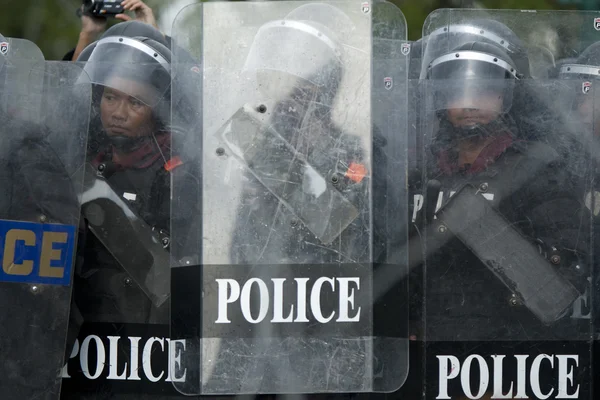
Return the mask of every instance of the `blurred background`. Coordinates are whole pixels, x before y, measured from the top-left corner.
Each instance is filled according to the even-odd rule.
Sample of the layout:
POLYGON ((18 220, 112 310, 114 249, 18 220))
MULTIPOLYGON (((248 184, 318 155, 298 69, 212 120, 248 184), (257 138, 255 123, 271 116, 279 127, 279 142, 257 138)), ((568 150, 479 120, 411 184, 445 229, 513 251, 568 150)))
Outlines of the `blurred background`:
MULTIPOLYGON (((75 11, 82 5, 82 0, 0 0, 2 12, 0 12, 0 32, 6 36, 25 38, 34 42, 41 48, 48 60, 60 59, 76 45, 81 25, 75 11)), ((401 8, 407 20, 409 39, 415 40, 421 37, 421 31, 424 20, 431 11, 440 8, 449 8, 526 9, 538 10, 551 9, 569 9, 596 10, 600 8, 600 0, 426 0, 389 0, 401 8)), ((165 34, 170 34, 171 24, 177 13, 184 6, 202 0, 145 0, 147 4, 152 7, 160 28, 165 34)))

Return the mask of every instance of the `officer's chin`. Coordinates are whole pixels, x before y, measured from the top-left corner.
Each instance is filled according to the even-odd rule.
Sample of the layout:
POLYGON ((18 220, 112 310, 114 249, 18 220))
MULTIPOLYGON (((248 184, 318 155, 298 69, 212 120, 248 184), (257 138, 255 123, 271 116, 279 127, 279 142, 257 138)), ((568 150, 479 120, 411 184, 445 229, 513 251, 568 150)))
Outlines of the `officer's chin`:
POLYGON ((457 123, 452 123, 452 124, 454 128, 466 131, 474 130, 478 128, 482 125, 481 123, 473 122, 465 123, 467 122, 455 122, 457 123))
POLYGON ((470 124, 465 124, 460 127, 462 129, 466 131, 473 131, 481 127, 483 125, 480 123, 468 123, 470 124))
POLYGON ((106 130, 109 137, 129 136, 129 131, 125 129, 121 128, 110 128, 106 130))

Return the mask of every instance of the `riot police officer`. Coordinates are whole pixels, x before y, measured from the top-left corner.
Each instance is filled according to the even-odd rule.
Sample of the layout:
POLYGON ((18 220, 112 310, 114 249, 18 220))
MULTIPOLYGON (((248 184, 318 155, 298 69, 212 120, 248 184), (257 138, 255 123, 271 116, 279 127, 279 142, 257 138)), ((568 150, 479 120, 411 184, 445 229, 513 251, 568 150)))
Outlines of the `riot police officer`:
MULTIPOLYGON (((86 60, 84 71, 94 85, 91 128, 93 133, 88 148, 88 165, 86 171, 86 184, 83 196, 83 210, 86 221, 86 236, 83 264, 76 275, 74 301, 82 318, 73 318, 73 324, 78 325, 82 323, 166 324, 168 320, 169 268, 168 249, 176 245, 168 237, 171 218, 170 181, 175 174, 185 174, 187 164, 183 158, 171 153, 172 134, 170 120, 171 53, 164 42, 149 38, 107 35, 81 53, 86 60)), ((194 213, 193 206, 176 204, 175 220, 180 214, 184 225, 188 213, 194 213)), ((152 37, 161 38, 159 32, 152 37)))
POLYGON ((541 136, 538 132, 526 131, 537 127, 515 122, 528 118, 519 114, 527 111, 517 105, 523 101, 517 98, 543 92, 522 85, 535 85, 532 81, 523 80, 515 62, 501 46, 483 42, 469 42, 456 47, 432 60, 428 65, 422 93, 425 133, 433 138, 427 150, 426 170, 421 204, 416 204, 413 215, 423 235, 422 243, 425 260, 423 319, 424 338, 431 353, 440 354, 472 353, 477 340, 477 354, 495 354, 497 341, 542 340, 584 338, 589 334, 589 324, 584 320, 571 318, 574 303, 585 292, 590 267, 587 261, 589 232, 582 226, 581 203, 565 166, 566 160, 545 142, 523 139, 541 136))
MULTIPOLYGON (((147 223, 160 229, 168 229, 169 212, 168 189, 170 160, 168 123, 169 51, 163 44, 149 39, 109 36, 97 42, 86 64, 85 70, 96 85, 93 102, 92 138, 89 148, 90 165, 100 172, 119 197, 128 200, 127 204, 147 223)), ((110 255, 111 249, 105 249, 96 236, 87 234, 84 268, 76 282, 75 301, 86 320, 109 322, 148 322, 151 305, 119 264, 110 255)))
MULTIPOLYGON (((430 184, 440 184, 440 192, 428 200, 436 211, 428 241, 427 294, 426 303, 427 337, 432 340, 477 340, 528 337, 548 337, 572 335, 579 329, 568 317, 572 303, 584 289, 589 266, 584 262, 588 249, 573 237, 581 237, 579 218, 580 203, 570 192, 569 179, 560 167, 565 163, 553 149, 542 143, 522 140, 513 116, 520 111, 513 106, 516 86, 520 84, 518 68, 507 53, 497 46, 480 42, 465 44, 433 60, 428 67, 426 96, 428 108, 436 117, 439 128, 430 127, 434 135, 427 173, 430 184), (514 281, 515 275, 505 276, 509 264, 518 265, 524 263, 505 254, 499 259, 470 234, 474 225, 466 224, 460 234, 450 217, 452 207, 459 207, 471 197, 462 197, 470 184, 504 222, 479 215, 472 208, 463 221, 480 218, 497 235, 498 242, 509 241, 498 234, 507 231, 507 222, 520 233, 510 236, 516 243, 537 243, 544 258, 533 257, 528 270, 530 277, 544 283, 530 289, 539 293, 551 290, 557 303, 537 302, 531 292, 525 293, 524 281, 514 281), (548 276, 553 276, 552 285, 548 283, 548 276), (554 323, 555 329, 545 326, 554 323)), ((412 215, 424 212, 426 205, 412 215)))

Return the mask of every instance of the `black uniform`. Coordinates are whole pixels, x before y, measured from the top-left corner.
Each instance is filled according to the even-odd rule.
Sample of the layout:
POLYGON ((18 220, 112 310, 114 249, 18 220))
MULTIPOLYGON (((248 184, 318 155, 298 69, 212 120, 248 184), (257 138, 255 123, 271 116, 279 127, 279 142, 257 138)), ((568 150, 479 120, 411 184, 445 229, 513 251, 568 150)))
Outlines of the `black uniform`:
MULTIPOLYGON (((149 299, 112 255, 92 233, 87 232, 84 256, 84 264, 77 276, 75 287, 75 300, 85 320, 97 322, 128 323, 149 323, 152 305, 149 299)), ((113 159, 110 146, 93 160, 92 165, 101 170, 108 183, 117 195, 122 198, 125 193, 135 194, 136 198, 128 203, 132 211, 149 225, 159 230, 169 231, 170 201, 169 197, 170 177, 163 154, 169 154, 169 134, 165 133, 159 139, 164 145, 160 148, 150 138, 146 144, 128 157, 127 164, 117 164, 113 159)), ((167 323, 168 314, 165 305, 160 322, 167 323)))
MULTIPOLYGON (((580 337, 589 333, 589 324, 584 320, 571 319, 569 310, 549 328, 522 304, 519 292, 524 282, 503 282, 495 275, 514 268, 524 268, 520 255, 503 254, 500 258, 483 260, 476 256, 479 249, 453 235, 440 219, 439 210, 448 206, 450 197, 467 185, 471 185, 488 201, 495 213, 501 216, 502 226, 491 225, 487 228, 501 235, 505 229, 516 229, 520 235, 518 239, 537 246, 541 257, 566 281, 565 285, 571 288, 572 301, 586 290, 590 270, 587 258, 589 251, 589 232, 583 223, 582 204, 561 154, 541 141, 528 141, 521 138, 539 136, 530 132, 521 132, 512 115, 523 110, 512 108, 509 113, 516 73, 509 57, 493 45, 473 43, 455 49, 456 54, 433 62, 432 76, 442 79, 434 93, 439 125, 429 150, 424 185, 417 182, 417 196, 424 196, 421 203, 415 201, 414 220, 418 223, 427 209, 438 211, 435 219, 428 221, 422 250, 425 254, 425 267, 423 317, 426 329, 425 339, 437 341, 553 339, 580 337), (468 82, 477 73, 482 74, 465 93, 481 92, 485 90, 502 90, 504 98, 504 112, 495 120, 484 125, 454 127, 447 118, 445 107, 453 79, 468 82), (458 143, 465 137, 487 138, 486 144, 472 164, 460 165, 458 158, 458 143), (431 188, 434 179, 442 185, 438 193, 434 190, 425 195, 427 185, 431 188), (505 70, 497 65, 498 59, 507 61, 505 70), (480 56, 468 59, 474 52, 480 56)), ((540 287, 542 295, 548 287, 540 287)), ((480 224, 486 224, 483 216, 480 224)))
MULTIPOLYGON (((559 269, 582 294, 585 290, 589 271, 586 262, 588 235, 582 228, 581 202, 573 194, 574 188, 556 151, 542 143, 515 140, 511 131, 500 132, 469 168, 460 169, 453 158, 452 149, 439 149, 434 156, 429 176, 442 184, 440 195, 444 204, 452 193, 468 183, 480 189, 493 207, 501 213, 513 227, 519 229, 525 240, 538 244, 543 255, 560 255, 559 269), (538 171, 533 176, 530 171, 538 171)), ((427 260, 426 301, 425 319, 427 328, 426 337, 432 340, 516 339, 530 337, 548 337, 550 331, 533 316, 531 312, 514 300, 511 293, 475 255, 459 239, 453 238, 446 242, 446 235, 437 231, 435 222, 430 230, 427 251, 433 252, 427 260)), ((548 338, 567 338, 585 332, 588 327, 586 322, 571 320, 568 314, 548 338)))
MULTIPOLYGON (((430 90, 422 95, 424 136, 432 138, 425 150, 424 173, 413 175, 410 183, 413 221, 411 264, 424 273, 420 282, 411 281, 411 289, 422 296, 422 304, 411 311, 411 332, 424 340, 425 379, 429 381, 427 392, 437 394, 440 383, 439 355, 453 355, 460 359, 475 354, 488 358, 497 354, 528 354, 532 346, 540 346, 540 352, 566 351, 566 341, 585 358, 585 351, 577 347, 577 343, 586 343, 590 335, 590 321, 575 316, 575 304, 588 288, 590 239, 578 185, 574 180, 563 151, 552 148, 549 127, 556 131, 562 129, 543 106, 545 98, 536 98, 548 89, 535 81, 522 81, 514 62, 502 49, 489 43, 474 42, 455 48, 431 62, 427 79, 421 86, 430 90), (470 150, 468 144, 477 146, 478 155, 468 159, 460 152, 470 150), (533 98, 528 107, 521 106, 533 98)), ((514 365, 504 367, 505 384, 518 373, 514 365)), ((451 397, 463 392, 457 382, 451 382, 448 389, 451 397)), ((543 385, 552 384, 550 373, 540 377, 543 385)))
MULTIPOLYGON (((85 226, 82 230, 81 251, 83 261, 76 270, 68 347, 72 348, 76 337, 86 331, 99 335, 127 334, 128 325, 136 332, 131 335, 156 336, 156 328, 164 329, 169 323, 169 261, 168 250, 179 249, 179 242, 170 239, 171 223, 184 226, 191 220, 190 216, 198 214, 197 182, 189 183, 192 189, 185 199, 176 198, 171 202, 171 179, 185 180, 195 175, 189 172, 194 164, 186 157, 172 154, 171 146, 174 133, 170 130, 170 50, 162 43, 149 38, 112 37, 108 36, 91 45, 81 56, 89 60, 85 67, 87 74, 95 85, 87 170, 86 193, 92 192, 96 181, 108 185, 109 191, 97 198, 93 197, 82 205, 85 226), (151 107, 154 131, 144 137, 130 137, 125 135, 107 136, 100 118, 100 98, 103 86, 111 87, 135 98, 137 93, 127 92, 129 85, 112 87, 114 77, 141 84, 150 95, 139 100, 151 107), (150 296, 155 295, 152 287, 143 286, 161 284, 161 302, 150 296), (136 229, 144 229, 142 236, 152 238, 152 244, 138 240, 136 229), (148 284, 147 278, 154 278, 151 274, 158 271, 163 277, 148 284), (150 64, 142 59, 149 53, 154 55, 154 64, 150 64), (109 65, 103 61, 112 60, 109 65)), ((78 365, 70 365, 71 374, 81 375, 78 365)), ((128 342, 121 341, 123 351, 130 351, 128 342)))

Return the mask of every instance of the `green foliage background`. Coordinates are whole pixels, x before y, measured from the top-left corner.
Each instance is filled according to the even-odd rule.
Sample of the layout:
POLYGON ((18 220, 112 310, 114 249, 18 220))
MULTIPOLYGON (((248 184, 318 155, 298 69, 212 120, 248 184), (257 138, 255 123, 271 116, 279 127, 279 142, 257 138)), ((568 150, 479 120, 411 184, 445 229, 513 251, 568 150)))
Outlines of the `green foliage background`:
MULTIPOLYGON (((81 4, 81 0, 0 0, 1 9, 0 16, 0 32, 6 36, 25 38, 34 42, 41 48, 47 59, 61 59, 64 54, 74 47, 77 41, 80 27, 80 22, 76 15, 75 11, 81 4)), ((438 8, 469 7, 486 8, 543 9, 566 9, 571 8, 594 9, 600 6, 600 1, 596 0, 484 0, 477 1, 469 0, 390 0, 403 10, 408 23, 409 40, 417 40, 421 35, 421 30, 423 22, 429 13, 438 8)), ((151 5, 157 17, 175 0, 146 0, 147 4, 151 5)))

